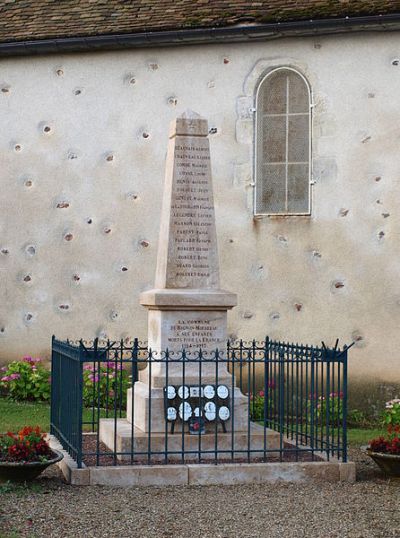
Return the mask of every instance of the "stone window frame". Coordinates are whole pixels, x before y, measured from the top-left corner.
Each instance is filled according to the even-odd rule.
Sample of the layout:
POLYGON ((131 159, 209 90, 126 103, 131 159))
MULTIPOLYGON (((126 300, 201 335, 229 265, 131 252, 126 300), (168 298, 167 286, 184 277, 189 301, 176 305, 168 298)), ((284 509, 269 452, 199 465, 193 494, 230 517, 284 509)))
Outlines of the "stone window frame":
POLYGON ((313 167, 312 150, 313 132, 313 96, 312 87, 307 77, 298 68, 291 65, 282 64, 271 67, 263 72, 255 85, 253 102, 255 107, 252 110, 254 114, 253 131, 253 175, 254 179, 253 184, 253 212, 254 218, 271 217, 311 217, 313 204, 312 187, 314 183, 312 167, 313 167), (301 78, 307 88, 308 94, 309 110, 310 108, 308 127, 308 212, 292 212, 288 211, 282 212, 257 212, 256 198, 257 192, 257 183, 258 179, 257 175, 257 136, 259 123, 259 116, 257 112, 258 98, 260 89, 270 76, 278 71, 291 71, 301 78))

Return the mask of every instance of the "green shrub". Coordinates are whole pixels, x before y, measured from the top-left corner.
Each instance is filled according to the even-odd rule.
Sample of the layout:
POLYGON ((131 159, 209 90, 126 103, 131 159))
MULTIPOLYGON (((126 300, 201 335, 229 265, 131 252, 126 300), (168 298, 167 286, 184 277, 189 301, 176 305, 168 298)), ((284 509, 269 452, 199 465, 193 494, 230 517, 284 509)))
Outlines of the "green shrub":
POLYGON ((50 382, 51 384, 50 372, 42 363, 40 358, 34 358, 27 356, 20 361, 13 361, 0 370, 4 373, 0 379, 0 385, 6 397, 18 401, 48 401, 50 398, 50 382))
POLYGON ((328 422, 330 426, 337 426, 343 423, 343 393, 333 392, 329 394, 329 399, 322 395, 318 397, 310 398, 308 401, 308 421, 311 422, 312 412, 314 408, 314 421, 319 423, 317 425, 323 426, 327 425, 327 414, 329 410, 328 422))
POLYGON ((400 399, 394 399, 386 402, 385 410, 383 414, 383 422, 386 427, 393 431, 400 432, 400 399))
POLYGON ((272 416, 276 413, 273 408, 273 398, 271 393, 274 388, 275 390, 275 384, 272 380, 268 385, 268 389, 267 396, 263 390, 262 390, 254 394, 250 394, 250 408, 251 420, 254 421, 259 422, 264 420, 264 410, 266 406, 268 415, 272 416))
POLYGON ((127 390, 130 385, 130 377, 128 372, 121 363, 117 363, 117 369, 115 361, 99 364, 95 363, 85 364, 83 368, 83 403, 85 407, 115 408, 125 408, 127 400, 127 390))
POLYGON ((348 426, 355 427, 364 428, 368 427, 371 423, 371 419, 370 421, 365 415, 364 412, 357 409, 353 409, 348 411, 347 418, 347 422, 348 426))

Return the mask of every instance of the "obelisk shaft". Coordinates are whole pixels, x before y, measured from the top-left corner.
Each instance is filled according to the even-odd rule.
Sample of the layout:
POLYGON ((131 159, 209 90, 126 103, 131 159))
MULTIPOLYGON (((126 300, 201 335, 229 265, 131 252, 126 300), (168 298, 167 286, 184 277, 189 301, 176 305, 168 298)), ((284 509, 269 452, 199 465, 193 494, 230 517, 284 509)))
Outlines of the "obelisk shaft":
POLYGON ((159 241, 155 288, 141 295, 141 304, 149 309, 148 339, 149 347, 157 351, 199 351, 214 352, 217 348, 222 352, 226 346, 226 330, 227 310, 236 305, 236 295, 219 288, 219 266, 208 135, 208 121, 193 112, 186 112, 172 123, 169 140, 159 241))
POLYGON ((219 289, 219 268, 211 171, 207 121, 198 117, 186 114, 185 117, 178 118, 171 132, 168 150, 167 162, 156 276, 155 288, 178 289, 219 289))

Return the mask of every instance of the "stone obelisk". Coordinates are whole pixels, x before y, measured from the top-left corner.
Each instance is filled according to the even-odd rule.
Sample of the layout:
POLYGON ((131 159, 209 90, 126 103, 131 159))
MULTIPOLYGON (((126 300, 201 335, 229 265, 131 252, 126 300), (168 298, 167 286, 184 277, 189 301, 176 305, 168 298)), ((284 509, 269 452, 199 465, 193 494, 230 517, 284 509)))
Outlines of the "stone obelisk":
MULTIPOLYGON (((133 444, 137 452, 146 453, 151 438, 152 449, 164 453, 167 434, 170 450, 177 451, 171 457, 179 457, 182 449, 182 427, 186 448, 197 450, 199 438, 186 432, 184 423, 178 421, 174 428, 180 435, 169 434, 164 411, 164 386, 192 385, 194 389, 205 385, 225 384, 229 390, 232 404, 231 417, 224 423, 226 432, 217 432, 215 422, 206 422, 201 441, 203 449, 212 454, 203 453, 205 458, 211 457, 216 446, 239 451, 235 457, 241 457, 251 438, 252 448, 263 449, 266 435, 263 427, 252 423, 249 429, 248 396, 243 395, 226 367, 227 311, 236 305, 236 295, 220 289, 219 270, 207 121, 193 112, 186 112, 175 120, 171 127, 167 159, 155 288, 142 294, 139 302, 148 309, 148 346, 158 361, 148 360, 146 368, 139 373, 139 379, 128 392, 127 419, 118 419, 116 432, 114 419, 101 419, 100 424, 100 437, 107 446, 113 447, 116 439, 120 451, 126 451, 128 457, 133 444), (192 361, 181 361, 183 349, 192 361), (167 362, 163 353, 167 350, 172 354, 167 362), (204 355, 200 363, 198 353, 201 348, 204 355), (221 359, 216 360, 216 348, 221 359)), ((279 433, 268 431, 268 448, 279 446, 279 433)))
MULTIPOLYGON (((217 348, 221 353, 225 352, 227 337, 227 311, 237 304, 236 295, 220 288, 218 254, 207 120, 195 113, 188 111, 174 121, 171 126, 167 159, 156 274, 155 289, 142 293, 139 302, 148 309, 148 347, 154 351, 159 352, 167 350, 177 353, 183 349, 187 352, 197 352, 201 349, 209 357, 217 348)), ((165 379, 156 379, 163 368, 154 364, 152 369, 153 387, 161 381, 165 384, 165 379)), ((216 369, 205 364, 204 375, 216 369)), ((198 368, 189 366, 188 376, 198 368)), ((224 369, 221 364, 221 376, 224 369)))
MULTIPOLYGON (((167 157, 156 274, 155 288, 141 294, 140 303, 148 309, 148 348, 161 358, 161 352, 169 351, 171 359, 178 358, 183 349, 193 359, 201 349, 205 358, 212 361, 202 363, 201 383, 216 383, 216 364, 212 360, 218 348, 221 358, 225 357, 227 337, 227 311, 237 304, 236 294, 220 289, 218 254, 207 120, 189 110, 172 122, 167 157)), ((152 431, 164 431, 165 425, 163 414, 163 387, 167 384, 165 362, 152 362, 151 367, 147 366, 139 375, 139 380, 135 385, 134 417, 130 417, 131 391, 128 392, 127 418, 142 430, 147 431, 147 414, 150 384, 152 403, 152 431)), ((168 362, 168 384, 182 384, 182 362, 168 362)), ((185 384, 199 384, 199 367, 197 362, 186 362, 185 367, 185 384)), ((221 361, 218 365, 218 378, 220 382, 233 382, 225 363, 221 361)))

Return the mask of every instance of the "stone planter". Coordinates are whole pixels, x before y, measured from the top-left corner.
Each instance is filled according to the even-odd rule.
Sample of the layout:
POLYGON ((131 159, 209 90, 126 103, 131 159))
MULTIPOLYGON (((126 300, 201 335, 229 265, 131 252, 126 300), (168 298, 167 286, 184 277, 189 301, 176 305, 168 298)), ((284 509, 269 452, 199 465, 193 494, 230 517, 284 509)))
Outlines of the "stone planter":
POLYGON ((400 478, 400 455, 396 455, 392 454, 374 452, 367 448, 366 452, 375 462, 381 469, 386 475, 400 478))
POLYGON ((53 455, 52 459, 42 462, 28 462, 24 463, 20 462, 0 462, 0 483, 9 481, 18 482, 22 482, 32 480, 38 476, 49 466, 59 461, 63 458, 63 454, 56 450, 52 450, 53 455))

